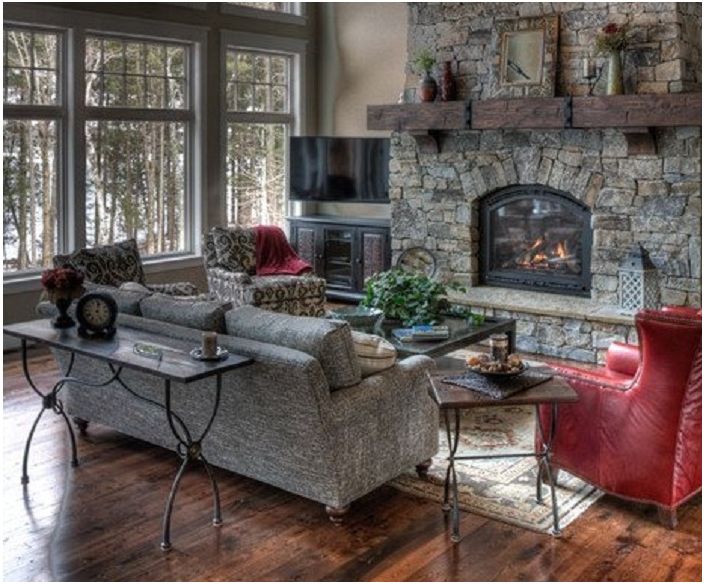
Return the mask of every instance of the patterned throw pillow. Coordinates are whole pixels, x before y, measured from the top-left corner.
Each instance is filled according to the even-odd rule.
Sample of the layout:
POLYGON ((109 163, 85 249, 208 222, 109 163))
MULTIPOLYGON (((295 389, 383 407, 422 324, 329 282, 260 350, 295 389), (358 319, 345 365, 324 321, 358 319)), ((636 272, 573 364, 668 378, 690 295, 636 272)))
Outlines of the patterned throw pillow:
POLYGON ((145 279, 142 264, 136 240, 131 239, 116 244, 78 250, 68 255, 58 255, 53 258, 54 267, 69 267, 83 272, 87 281, 97 284, 118 287, 123 283, 133 281, 144 285, 145 279))
POLYGON ((224 228, 215 226, 211 231, 214 246, 219 266, 233 272, 242 272, 254 275, 256 271, 255 234, 254 229, 239 227, 224 228))

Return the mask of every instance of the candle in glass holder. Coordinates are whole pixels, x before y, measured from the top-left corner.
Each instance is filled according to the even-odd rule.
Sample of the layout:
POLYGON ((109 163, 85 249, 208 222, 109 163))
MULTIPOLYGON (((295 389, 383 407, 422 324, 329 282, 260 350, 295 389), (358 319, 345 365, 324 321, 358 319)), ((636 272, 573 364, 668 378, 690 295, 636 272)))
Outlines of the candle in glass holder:
POLYGON ((201 353, 203 358, 212 358, 216 357, 217 353, 217 333, 213 332, 206 331, 202 333, 202 348, 201 353))
POLYGON ((507 335, 503 333, 499 334, 494 334, 490 336, 490 343, 492 359, 500 363, 506 362, 508 355, 508 350, 509 344, 507 335))

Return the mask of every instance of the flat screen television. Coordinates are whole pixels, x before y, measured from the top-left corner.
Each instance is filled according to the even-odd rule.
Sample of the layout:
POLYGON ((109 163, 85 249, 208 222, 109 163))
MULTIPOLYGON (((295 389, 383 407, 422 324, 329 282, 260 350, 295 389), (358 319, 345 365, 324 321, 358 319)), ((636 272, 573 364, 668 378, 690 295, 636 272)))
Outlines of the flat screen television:
POLYGON ((388 183, 389 151, 389 138, 290 137, 290 199, 300 201, 374 202, 373 203, 389 202, 388 183))

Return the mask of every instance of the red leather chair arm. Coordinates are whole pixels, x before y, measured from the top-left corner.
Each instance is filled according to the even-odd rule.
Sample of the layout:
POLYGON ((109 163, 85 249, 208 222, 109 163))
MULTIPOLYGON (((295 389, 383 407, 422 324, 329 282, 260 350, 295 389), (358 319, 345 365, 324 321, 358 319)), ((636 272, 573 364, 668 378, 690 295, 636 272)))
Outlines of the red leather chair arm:
POLYGON ((640 351, 638 346, 619 342, 615 342, 610 345, 606 355, 606 366, 609 370, 631 377, 635 375, 638 369, 640 362, 640 351))
POLYGON ((567 366, 551 366, 556 375, 564 378, 570 382, 584 382, 590 388, 586 389, 610 388, 622 391, 629 388, 633 381, 633 376, 627 375, 604 368, 589 370, 567 366))

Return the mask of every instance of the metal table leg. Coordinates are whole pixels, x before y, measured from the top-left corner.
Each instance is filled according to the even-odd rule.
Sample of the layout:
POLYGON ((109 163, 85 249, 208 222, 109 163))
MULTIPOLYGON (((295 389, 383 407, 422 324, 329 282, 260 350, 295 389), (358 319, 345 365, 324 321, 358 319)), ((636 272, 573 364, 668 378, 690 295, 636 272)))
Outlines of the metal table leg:
POLYGON ((556 431, 558 403, 551 403, 550 434, 546 436, 541 417, 539 405, 536 405, 536 412, 537 424, 541 440, 543 446, 542 450, 538 455, 538 468, 536 484, 536 501, 542 504, 542 475, 544 469, 549 483, 551 495, 553 522, 553 526, 549 533, 554 536, 561 536, 561 531, 559 525, 558 503, 557 501, 555 479, 552 472, 551 464, 552 446, 556 431))
POLYGON ((459 508, 458 485, 457 475, 455 467, 455 456, 459 444, 460 426, 460 409, 454 409, 454 433, 451 431, 450 422, 449 410, 445 409, 444 414, 448 445, 448 466, 444 486, 444 492, 443 511, 451 511, 451 540, 456 543, 460 541, 459 518, 459 508), (449 492, 452 488, 452 502, 450 506, 449 502, 449 492))
POLYGON ((189 463, 193 461, 201 461, 209 477, 213 494, 213 526, 220 526, 222 522, 219 493, 217 483, 211 467, 202 453, 201 446, 202 442, 210 430, 216 415, 218 411, 222 384, 222 379, 220 373, 216 377, 216 386, 215 403, 208 423, 200 436, 197 440, 193 440, 184 423, 179 419, 180 432, 174 422, 175 415, 172 411, 171 404, 171 380, 165 380, 164 391, 164 401, 167 419, 171 430, 177 440, 177 451, 183 460, 172 483, 165 509, 163 520, 161 550, 166 551, 171 549, 170 527, 174 501, 184 472, 189 463))

